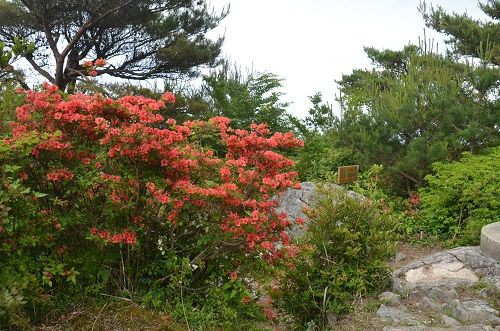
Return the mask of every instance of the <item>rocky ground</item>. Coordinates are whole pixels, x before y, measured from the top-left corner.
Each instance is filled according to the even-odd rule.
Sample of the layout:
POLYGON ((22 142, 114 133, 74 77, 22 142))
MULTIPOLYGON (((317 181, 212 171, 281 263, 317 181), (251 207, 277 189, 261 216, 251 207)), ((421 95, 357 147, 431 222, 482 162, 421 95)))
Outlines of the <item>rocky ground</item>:
MULTIPOLYGON (((409 331, 418 330, 500 330, 500 261, 488 256, 478 247, 462 247, 449 250, 408 249, 408 245, 403 245, 393 261, 393 291, 382 293, 378 299, 361 300, 352 316, 332 323, 332 330, 383 330, 390 331, 405 330, 409 331)), ((304 218, 303 209, 310 206, 317 191, 314 183, 304 182, 300 190, 288 190, 279 200, 278 210, 286 212, 291 219, 304 218)), ((292 237, 299 238, 306 232, 307 222, 306 226, 293 228, 291 232, 292 237)), ((355 198, 362 198, 357 193, 348 191, 349 195, 355 198)), ((341 188, 337 185, 332 184, 332 188, 341 188)))
POLYGON ((500 330, 499 306, 500 302, 500 262, 485 255, 479 247, 461 247, 455 249, 443 251, 436 253, 402 267, 393 272, 393 291, 381 293, 379 299, 382 303, 376 312, 376 317, 381 323, 373 323, 383 326, 383 330, 390 331, 405 330, 409 331, 418 330, 500 330))

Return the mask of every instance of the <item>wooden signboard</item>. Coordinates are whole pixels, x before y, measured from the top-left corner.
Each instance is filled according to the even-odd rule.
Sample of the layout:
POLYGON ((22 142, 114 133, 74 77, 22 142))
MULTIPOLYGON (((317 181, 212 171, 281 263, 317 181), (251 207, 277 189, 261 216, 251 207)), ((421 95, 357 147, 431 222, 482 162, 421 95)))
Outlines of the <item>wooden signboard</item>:
POLYGON ((359 165, 352 165, 350 166, 343 166, 338 168, 338 184, 345 184, 354 182, 358 179, 358 175, 359 165))

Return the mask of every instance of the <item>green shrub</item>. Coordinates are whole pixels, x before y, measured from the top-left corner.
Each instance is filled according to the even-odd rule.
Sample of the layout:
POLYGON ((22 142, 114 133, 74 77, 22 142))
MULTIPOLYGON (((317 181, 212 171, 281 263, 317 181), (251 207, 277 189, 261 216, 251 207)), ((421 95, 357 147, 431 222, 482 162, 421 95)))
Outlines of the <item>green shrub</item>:
POLYGON ((466 245, 479 243, 481 228, 485 225, 500 220, 500 147, 496 147, 481 155, 473 155, 469 153, 465 153, 460 161, 449 163, 437 163, 433 165, 434 174, 426 176, 428 186, 420 189, 420 213, 415 222, 415 231, 423 231, 439 238, 448 240, 451 245, 466 245))
POLYGON ((22 105, 24 101, 24 96, 16 91, 16 85, 9 83, 5 83, 0 81, 0 134, 7 130, 9 121, 14 120, 16 115, 13 110, 18 106, 22 105))
POLYGON ((314 208, 307 211, 310 220, 308 233, 301 245, 302 253, 295 258, 295 267, 285 272, 280 279, 282 289, 275 294, 278 300, 287 311, 296 317, 297 321, 303 326, 313 321, 319 325, 324 325, 326 313, 342 314, 350 311, 353 304, 359 296, 366 295, 379 291, 389 284, 389 271, 384 261, 394 254, 395 242, 394 231, 395 223, 390 215, 379 212, 377 204, 365 199, 358 200, 350 197, 342 190, 327 190, 325 186, 321 191, 314 208))
POLYGON ((295 185, 296 173, 293 168, 293 161, 275 152, 300 146, 302 142, 289 133, 271 133, 265 125, 253 124, 249 130, 232 130, 226 117, 216 117, 206 122, 195 121, 178 124, 172 119, 167 120, 157 112, 168 109, 176 98, 170 91, 162 96, 163 100, 154 100, 139 96, 127 96, 115 100, 98 95, 66 94, 45 83, 40 91, 17 92, 23 96, 22 105, 13 110, 17 100, 4 94, 0 108, 0 326, 19 324, 24 317, 34 323, 43 319, 49 309, 64 310, 64 303, 79 297, 121 296, 159 308, 183 306, 181 317, 200 320, 199 310, 211 311, 213 325, 232 323, 243 317, 257 316, 254 300, 248 301, 249 291, 240 280, 264 260, 273 261, 290 245, 286 231, 291 222, 275 211, 268 198, 295 185))
POLYGON ((333 180, 337 171, 338 167, 353 164, 353 151, 347 148, 332 148, 334 141, 326 134, 322 135, 316 134, 310 134, 305 138, 304 148, 300 150, 297 160, 296 166, 300 179, 304 181, 333 180))

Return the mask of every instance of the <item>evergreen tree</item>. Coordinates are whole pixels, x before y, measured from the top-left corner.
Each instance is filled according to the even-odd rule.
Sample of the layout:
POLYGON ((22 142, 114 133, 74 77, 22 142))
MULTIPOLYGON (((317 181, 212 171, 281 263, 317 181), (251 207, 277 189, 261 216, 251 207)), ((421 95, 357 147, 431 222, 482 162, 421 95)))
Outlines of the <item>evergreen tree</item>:
POLYGON ((222 45, 222 38, 215 41, 206 38, 205 33, 217 26, 227 12, 216 14, 209 10, 205 0, 109 0, 105 1, 91 0, 16 0, 12 1, 0 0, 0 40, 11 46, 15 37, 23 37, 34 44, 34 49, 22 55, 34 69, 47 80, 63 89, 69 86, 74 86, 76 80, 89 74, 83 65, 84 60, 106 59, 110 64, 97 73, 125 79, 140 80, 151 78, 166 78, 178 75, 194 75, 200 65, 215 65, 222 45))
POLYGON ((485 14, 492 19, 489 21, 482 21, 474 19, 466 14, 449 14, 441 7, 427 7, 425 2, 421 4, 420 8, 427 26, 445 34, 451 38, 446 42, 452 46, 452 51, 458 55, 480 58, 495 65, 500 65, 500 2, 497 0, 489 0, 484 3, 479 3, 480 7, 485 14))
POLYGON ((336 118, 333 113, 333 109, 331 105, 327 103, 323 103, 322 94, 319 92, 314 95, 309 97, 313 107, 308 110, 309 115, 305 117, 305 122, 308 128, 312 129, 315 132, 325 132, 333 128, 336 118))
POLYGON ((464 151, 476 153, 500 143, 500 106, 499 101, 500 73, 498 69, 500 32, 498 23, 500 6, 497 0, 479 5, 493 20, 484 22, 470 18, 466 15, 448 14, 441 8, 427 8, 424 2, 420 7, 427 25, 453 37, 449 41, 451 48, 446 56, 433 53, 432 47, 424 43, 418 47, 411 44, 400 51, 365 48, 365 52, 372 61, 373 69, 358 69, 342 77, 338 83, 342 98, 338 100, 343 111, 340 119, 333 122, 333 129, 322 135, 322 140, 316 135, 306 141, 306 147, 298 163, 305 165, 301 171, 303 177, 317 176, 324 177, 308 170, 311 164, 309 156, 317 154, 328 155, 326 149, 336 150, 342 153, 332 156, 331 161, 341 160, 359 164, 365 169, 374 164, 383 165, 393 188, 400 192, 411 192, 423 184, 424 177, 430 173, 434 162, 457 160, 464 151), (464 56, 478 57, 481 61, 463 61, 464 56))
POLYGON ((211 107, 216 115, 227 117, 231 119, 233 127, 247 129, 251 123, 266 123, 272 132, 284 132, 294 130, 294 122, 298 122, 291 115, 287 114, 286 110, 289 104, 282 101, 282 93, 280 90, 282 87, 282 80, 274 74, 268 73, 250 73, 246 75, 239 70, 231 67, 226 63, 222 68, 204 77, 204 89, 211 107))
POLYGON ((399 52, 376 52, 369 50, 378 70, 357 70, 351 75, 345 75, 339 83, 342 92, 345 111, 341 124, 336 130, 336 134, 343 138, 336 140, 336 146, 350 149, 355 152, 357 161, 367 167, 373 164, 381 164, 386 167, 396 187, 405 187, 409 191, 422 184, 424 176, 429 173, 433 162, 457 159, 463 151, 476 152, 490 146, 497 145, 500 141, 498 130, 498 94, 495 98, 499 73, 483 67, 474 67, 466 64, 454 62, 446 57, 420 50, 412 53, 402 62, 399 52), (392 62, 386 55, 394 56, 392 62))

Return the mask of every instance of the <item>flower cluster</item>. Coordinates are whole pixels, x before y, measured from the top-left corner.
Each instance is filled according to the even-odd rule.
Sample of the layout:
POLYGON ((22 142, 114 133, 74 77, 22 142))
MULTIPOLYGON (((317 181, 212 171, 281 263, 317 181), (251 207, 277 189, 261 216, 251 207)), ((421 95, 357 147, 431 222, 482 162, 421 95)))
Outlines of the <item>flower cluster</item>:
POLYGON ((47 180, 50 181, 56 182, 64 180, 70 180, 74 178, 74 174, 70 171, 66 169, 58 169, 47 173, 47 180))
POLYGON ((106 61, 107 60, 100 58, 93 62, 89 60, 85 61, 84 60, 83 66, 87 71, 88 74, 93 77, 96 77, 98 73, 95 69, 98 67, 103 67, 106 65, 106 61))
MULTIPOLYGON (((248 250, 265 253, 265 257, 272 260, 281 256, 283 248, 288 250, 289 240, 286 230, 291 225, 285 214, 276 213, 273 197, 291 187, 298 187, 297 174, 293 169, 294 162, 275 151, 302 146, 302 142, 290 133, 271 133, 265 124, 254 124, 248 130, 232 129, 228 117, 215 117, 206 122, 194 121, 178 124, 174 119, 166 119, 158 112, 175 101, 175 94, 166 92, 159 101, 139 96, 126 96, 115 100, 101 95, 65 95, 49 84, 44 84, 42 91, 25 91, 25 104, 17 109, 17 120, 11 123, 12 135, 4 142, 14 148, 16 142, 29 136, 37 138, 30 155, 40 166, 29 171, 31 178, 37 171, 50 183, 72 180, 65 193, 60 186, 40 184, 48 194, 52 194, 74 208, 86 208, 85 212, 92 216, 85 224, 94 238, 109 244, 125 243, 131 245, 144 241, 156 242, 166 224, 173 224, 190 211, 203 209, 217 211, 209 224, 216 224, 215 231, 220 232, 221 242, 241 243, 248 250), (201 143, 196 138, 204 134, 218 137, 218 151, 201 143), (57 169, 44 173, 45 169, 57 169)), ((105 65, 105 61, 101 59, 83 64, 88 70, 105 65)))
POLYGON ((94 227, 90 229, 90 234, 109 243, 117 244, 120 243, 124 243, 130 245, 135 244, 137 241, 136 233, 132 231, 124 230, 120 233, 116 233, 112 234, 106 230, 99 231, 97 228, 94 227))
MULTIPOLYGON (((170 92, 167 92, 162 95, 162 100, 163 100, 168 103, 175 103, 176 99, 174 93, 170 92)), ((173 124, 175 124, 174 122, 173 124)))

